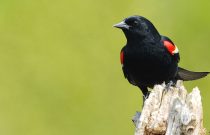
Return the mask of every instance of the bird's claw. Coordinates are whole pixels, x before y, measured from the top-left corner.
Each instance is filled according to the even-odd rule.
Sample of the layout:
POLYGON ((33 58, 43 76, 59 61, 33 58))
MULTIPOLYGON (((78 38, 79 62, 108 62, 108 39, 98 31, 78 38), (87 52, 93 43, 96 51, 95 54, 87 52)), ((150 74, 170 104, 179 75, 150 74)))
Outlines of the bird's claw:
POLYGON ((165 85, 166 90, 170 90, 170 87, 174 87, 176 85, 173 81, 169 81, 166 85, 166 87, 165 85))
POLYGON ((144 103, 149 96, 150 95, 150 91, 148 91, 146 95, 143 95, 143 106, 144 108, 144 103))
POLYGON ((143 95, 144 103, 145 101, 149 96, 149 94, 145 95, 143 95))

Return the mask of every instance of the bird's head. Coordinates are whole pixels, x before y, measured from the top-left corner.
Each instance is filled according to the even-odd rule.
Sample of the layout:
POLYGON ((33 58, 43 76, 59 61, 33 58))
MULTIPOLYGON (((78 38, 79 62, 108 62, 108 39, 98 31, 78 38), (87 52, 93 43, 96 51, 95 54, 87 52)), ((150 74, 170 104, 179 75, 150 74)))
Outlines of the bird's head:
POLYGON ((117 24, 114 25, 114 27, 122 29, 128 41, 129 40, 147 40, 156 40, 160 39, 160 36, 158 32, 152 23, 147 19, 141 16, 131 16, 125 19, 121 22, 117 24))

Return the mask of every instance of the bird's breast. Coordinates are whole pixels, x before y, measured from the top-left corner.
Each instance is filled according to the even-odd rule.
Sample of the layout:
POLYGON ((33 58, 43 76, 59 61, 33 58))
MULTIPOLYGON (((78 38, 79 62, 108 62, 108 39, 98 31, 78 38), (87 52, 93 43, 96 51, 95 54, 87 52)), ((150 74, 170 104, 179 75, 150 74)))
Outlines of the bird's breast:
POLYGON ((121 54, 123 65, 127 70, 129 73, 137 76, 153 77, 156 76, 168 76, 169 73, 170 75, 171 70, 176 68, 177 64, 172 58, 168 52, 167 53, 163 47, 156 46, 152 46, 148 45, 146 46, 135 47, 131 48, 129 47, 123 51, 123 54, 121 54))

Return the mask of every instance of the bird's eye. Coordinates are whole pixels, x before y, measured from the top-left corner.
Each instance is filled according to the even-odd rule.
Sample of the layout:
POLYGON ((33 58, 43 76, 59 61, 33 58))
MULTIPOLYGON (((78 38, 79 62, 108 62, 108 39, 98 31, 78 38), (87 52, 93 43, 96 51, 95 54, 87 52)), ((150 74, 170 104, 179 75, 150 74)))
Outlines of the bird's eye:
POLYGON ((139 22, 136 20, 126 20, 126 24, 127 24, 132 27, 133 27, 137 26, 139 22))
POLYGON ((133 21, 133 26, 137 26, 138 24, 138 22, 137 21, 133 21))

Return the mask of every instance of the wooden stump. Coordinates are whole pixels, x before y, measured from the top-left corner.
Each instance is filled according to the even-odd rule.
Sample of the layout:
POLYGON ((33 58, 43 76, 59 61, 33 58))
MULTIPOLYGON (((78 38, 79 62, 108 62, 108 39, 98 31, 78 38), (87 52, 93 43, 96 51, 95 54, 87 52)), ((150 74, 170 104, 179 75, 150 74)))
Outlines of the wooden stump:
POLYGON ((166 87, 165 84, 160 85, 156 85, 150 94, 149 98, 146 100, 141 114, 137 112, 133 120, 136 126, 135 135, 205 135, 205 128, 203 128, 203 113, 200 92, 198 88, 194 88, 192 92, 188 94, 187 91, 183 85, 182 81, 178 81, 175 87, 166 87))

